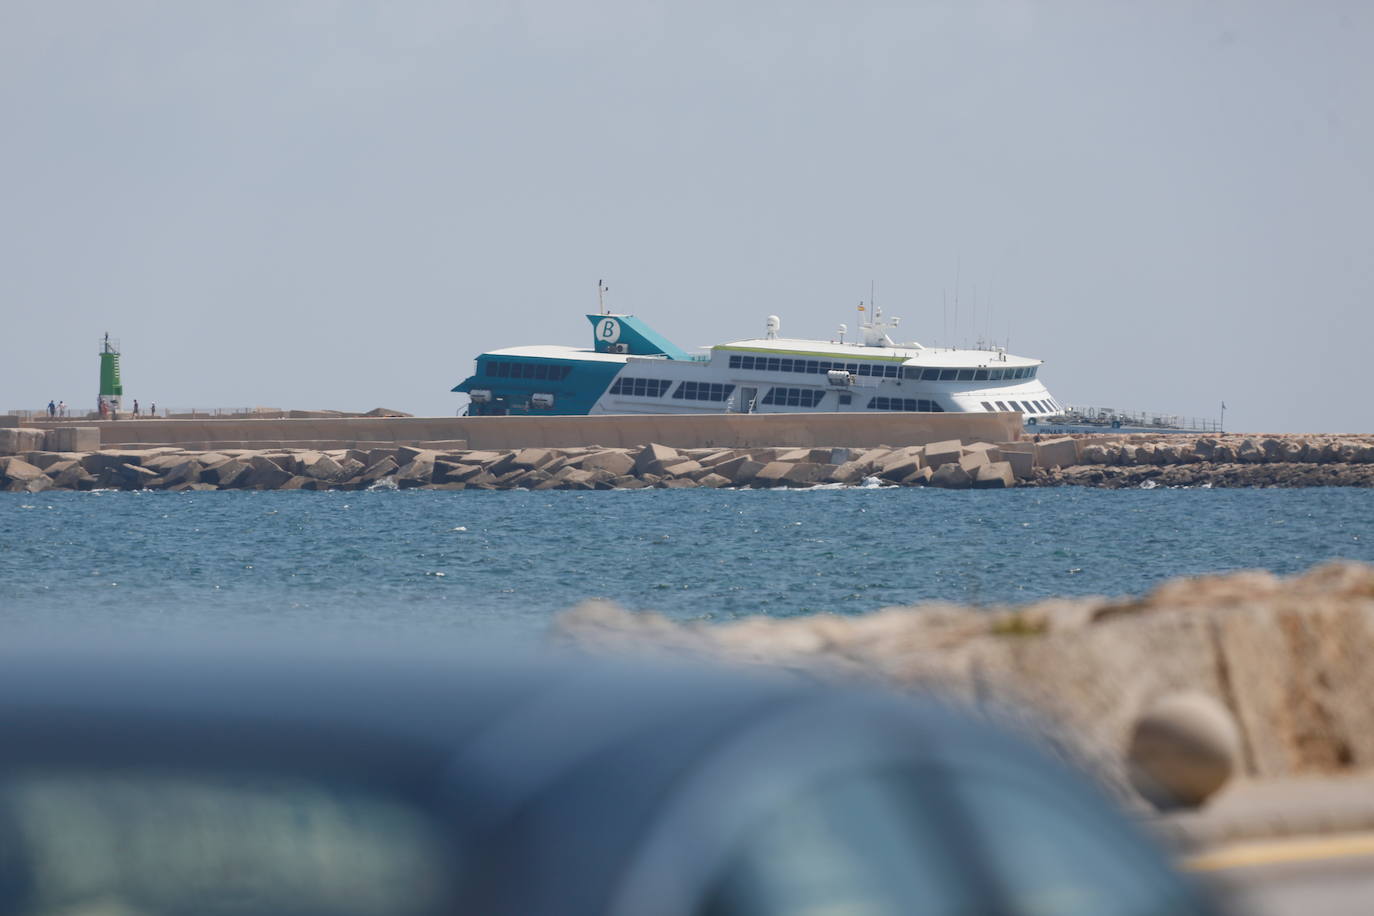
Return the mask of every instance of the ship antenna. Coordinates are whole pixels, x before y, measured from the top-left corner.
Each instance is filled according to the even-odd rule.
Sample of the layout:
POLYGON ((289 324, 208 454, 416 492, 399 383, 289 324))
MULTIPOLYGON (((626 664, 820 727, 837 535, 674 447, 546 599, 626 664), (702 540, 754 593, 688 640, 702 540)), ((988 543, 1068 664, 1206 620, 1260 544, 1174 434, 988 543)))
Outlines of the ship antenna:
POLYGON ((959 316, 959 308, 961 269, 961 256, 956 261, 956 290, 954 300, 954 327, 955 337, 958 338, 959 316))
POLYGON ((979 335, 977 328, 978 304, 976 283, 974 283, 972 293, 972 324, 975 343, 975 348, 981 348, 981 335, 979 335))
POLYGON ((609 288, 604 285, 604 279, 598 279, 598 303, 599 313, 603 315, 608 314, 604 304, 604 293, 608 292, 609 288))
POLYGON ((942 342, 944 342, 946 347, 948 346, 948 295, 946 289, 942 289, 942 342))

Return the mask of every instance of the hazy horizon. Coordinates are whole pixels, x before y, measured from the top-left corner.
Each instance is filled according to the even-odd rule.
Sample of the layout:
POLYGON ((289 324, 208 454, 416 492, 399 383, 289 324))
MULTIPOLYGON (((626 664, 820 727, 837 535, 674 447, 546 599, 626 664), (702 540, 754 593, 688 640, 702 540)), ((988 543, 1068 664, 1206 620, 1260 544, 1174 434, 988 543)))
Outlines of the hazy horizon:
POLYGON ((761 334, 765 315, 781 315, 785 335, 830 338, 876 281, 879 304, 922 344, 970 343, 980 335, 1047 363, 1040 377, 1060 401, 1215 418, 1224 400, 1228 430, 1374 432, 1361 361, 1345 353, 1374 330, 1374 62, 1368 53, 1374 7, 1353 2, 935 3, 929 5, 603 2, 576 8, 546 0, 515 2, 158 4, 12 2, 0 8, 4 317, 0 348, 0 408, 36 408, 52 399, 87 409, 97 394, 99 336, 121 339, 126 399, 167 406, 371 409, 451 416, 461 399, 450 391, 484 349, 538 343, 587 345, 598 277, 607 280, 611 310, 634 313, 685 349, 761 334))

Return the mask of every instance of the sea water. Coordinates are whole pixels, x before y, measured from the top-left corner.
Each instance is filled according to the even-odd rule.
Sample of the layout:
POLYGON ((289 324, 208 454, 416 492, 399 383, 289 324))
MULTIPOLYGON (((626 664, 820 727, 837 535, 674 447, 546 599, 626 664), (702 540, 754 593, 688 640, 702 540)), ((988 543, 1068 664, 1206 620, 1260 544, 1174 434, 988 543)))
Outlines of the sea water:
POLYGON ((981 491, 852 488, 811 490, 655 490, 588 492, 367 491, 359 492, 120 492, 0 494, 0 625, 10 630, 80 627, 207 634, 285 630, 297 634, 370 634, 456 641, 538 639, 552 616, 587 599, 604 599, 681 619, 726 620, 747 615, 855 614, 931 600, 984 604, 1022 602, 1053 595, 1139 594, 1165 578, 1247 568, 1291 574, 1336 557, 1374 562, 1374 490, 1164 489, 1117 491, 1072 488, 981 491))

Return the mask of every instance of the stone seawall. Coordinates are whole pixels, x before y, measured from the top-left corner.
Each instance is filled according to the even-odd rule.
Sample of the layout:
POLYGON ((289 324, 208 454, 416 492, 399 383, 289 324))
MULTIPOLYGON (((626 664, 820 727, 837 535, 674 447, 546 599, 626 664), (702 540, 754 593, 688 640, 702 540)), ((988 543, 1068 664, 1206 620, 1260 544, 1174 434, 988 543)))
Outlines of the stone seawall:
POLYGON ((1374 665, 1374 567, 1339 561, 1287 579, 1256 571, 1170 581, 1139 598, 1052 599, 1021 606, 969 607, 936 603, 853 616, 818 615, 785 619, 757 617, 730 623, 678 623, 653 613, 633 613, 600 602, 583 605, 554 621, 553 642, 597 653, 650 653, 785 668, 824 678, 859 678, 901 688, 938 686, 978 706, 1030 707, 1082 743, 1080 750, 1106 773, 1120 776, 1135 722, 1161 698, 1189 691, 1222 704, 1240 733, 1238 771, 1257 778, 1336 773, 1374 767, 1374 665))
POLYGON ((201 449, 268 449, 292 443, 319 443, 320 448, 367 448, 463 441, 475 449, 555 448, 597 446, 633 448, 652 441, 679 448, 746 448, 780 446, 807 447, 838 443, 853 447, 873 447, 883 443, 917 445, 956 438, 965 442, 1016 439, 1022 433, 1019 413, 895 413, 868 411, 842 413, 549 416, 455 417, 291 417, 275 419, 125 419, 95 423, 102 445, 129 448, 164 446, 201 449))
POLYGON ((1151 442, 1109 437, 1063 438, 1039 441, 966 442, 956 439, 904 447, 817 446, 679 449, 656 443, 629 448, 590 445, 564 448, 472 449, 462 442, 364 448, 284 448, 193 450, 175 447, 81 451, 30 450, 0 458, 0 489, 32 493, 50 489, 358 489, 377 487, 464 489, 572 489, 790 487, 869 485, 928 486, 956 489, 1072 485, 1111 487, 1192 486, 1374 486, 1374 437, 1225 437, 1151 442))

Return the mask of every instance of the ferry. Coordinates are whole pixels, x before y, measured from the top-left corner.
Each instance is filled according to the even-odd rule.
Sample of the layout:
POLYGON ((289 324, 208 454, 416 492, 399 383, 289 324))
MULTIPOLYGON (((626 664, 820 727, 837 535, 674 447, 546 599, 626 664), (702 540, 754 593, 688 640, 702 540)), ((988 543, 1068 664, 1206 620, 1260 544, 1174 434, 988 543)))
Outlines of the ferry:
POLYGON ((546 415, 754 413, 802 413, 850 411, 1019 412, 1029 427, 1067 412, 1037 376, 1044 361, 1010 354, 1003 347, 947 348, 893 340, 901 318, 885 318, 880 307, 862 307, 855 340, 841 324, 837 338, 830 341, 782 337, 779 317, 767 316, 764 336, 718 344, 699 356, 678 348, 634 315, 603 312, 586 315, 594 331, 591 349, 547 345, 512 347, 479 354, 474 374, 451 389, 469 396, 468 416, 546 415))

